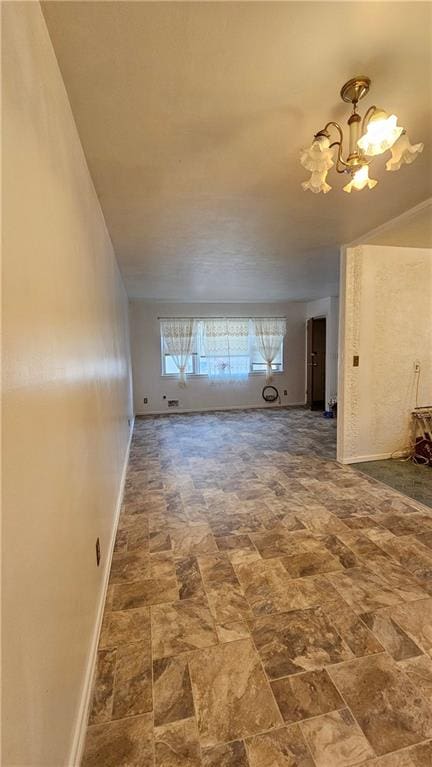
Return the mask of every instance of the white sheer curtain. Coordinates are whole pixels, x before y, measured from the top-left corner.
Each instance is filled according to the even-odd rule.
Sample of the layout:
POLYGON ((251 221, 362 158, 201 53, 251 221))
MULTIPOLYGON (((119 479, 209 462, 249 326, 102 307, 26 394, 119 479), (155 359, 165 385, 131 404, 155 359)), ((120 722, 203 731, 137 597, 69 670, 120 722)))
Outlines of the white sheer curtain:
POLYGON ((266 375, 266 382, 272 381, 272 364, 278 353, 286 333, 286 320, 279 318, 261 318, 252 320, 253 325, 257 350, 261 355, 265 361, 267 366, 266 375))
POLYGON ((207 370, 209 379, 214 382, 223 381, 235 381, 246 379, 249 373, 250 366, 249 347, 249 319, 242 319, 216 318, 203 320, 203 345, 207 363, 207 370))
POLYGON ((165 353, 170 355, 179 372, 179 386, 186 386, 186 373, 190 357, 196 346, 196 340, 197 324, 195 319, 172 318, 160 320, 164 349, 165 353))

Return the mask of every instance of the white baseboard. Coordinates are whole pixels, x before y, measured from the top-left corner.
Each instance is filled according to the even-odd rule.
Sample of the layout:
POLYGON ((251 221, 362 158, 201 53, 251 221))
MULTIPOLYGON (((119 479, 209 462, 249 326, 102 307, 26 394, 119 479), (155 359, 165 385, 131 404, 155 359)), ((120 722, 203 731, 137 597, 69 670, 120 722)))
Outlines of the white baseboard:
POLYGON ((375 454, 343 458, 345 459, 338 459, 338 463, 347 464, 358 463, 372 461, 376 461, 390 459, 393 453, 386 452, 388 453, 375 454))
POLYGON ((135 416, 168 415, 175 414, 217 412, 217 411, 238 410, 251 410, 275 408, 294 407, 304 407, 305 405, 304 401, 302 402, 295 402, 270 404, 254 405, 230 405, 211 407, 195 408, 191 409, 175 408, 167 408, 164 410, 149 410, 136 412, 135 416))
POLYGON ((113 528, 104 571, 102 589, 97 611, 97 615, 90 648, 83 686, 69 760, 67 764, 71 767, 79 767, 83 755, 92 690, 97 657, 97 653, 107 591, 112 559, 118 524, 123 498, 130 449, 134 425, 134 417, 132 417, 128 442, 120 482, 115 511, 113 528))

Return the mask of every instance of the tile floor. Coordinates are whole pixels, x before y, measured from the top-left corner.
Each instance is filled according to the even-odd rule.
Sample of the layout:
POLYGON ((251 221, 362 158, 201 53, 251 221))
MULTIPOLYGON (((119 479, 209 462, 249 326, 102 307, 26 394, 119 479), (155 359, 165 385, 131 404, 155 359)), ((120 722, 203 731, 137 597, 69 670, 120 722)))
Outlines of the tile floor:
POLYGON ((432 512, 378 482, 334 461, 335 423, 302 409, 277 409, 137 419, 99 646, 97 669, 83 767, 394 767, 432 767, 432 512))

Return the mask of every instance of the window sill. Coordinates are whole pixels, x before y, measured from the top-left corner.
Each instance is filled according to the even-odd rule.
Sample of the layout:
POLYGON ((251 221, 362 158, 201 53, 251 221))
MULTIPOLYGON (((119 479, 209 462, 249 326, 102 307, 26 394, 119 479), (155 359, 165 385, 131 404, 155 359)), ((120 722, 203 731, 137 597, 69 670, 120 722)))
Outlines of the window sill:
MULTIPOLYGON (((255 377, 266 376, 266 371, 251 371, 246 378, 238 380, 246 380, 250 377, 255 377)), ((208 374, 201 374, 191 373, 187 375, 187 379, 208 379, 208 374)), ((178 374, 165 374, 161 373, 160 376, 163 379, 167 379, 178 380, 178 374)), ((277 371, 273 371, 271 376, 278 376, 283 375, 285 371, 281 370, 277 371)))

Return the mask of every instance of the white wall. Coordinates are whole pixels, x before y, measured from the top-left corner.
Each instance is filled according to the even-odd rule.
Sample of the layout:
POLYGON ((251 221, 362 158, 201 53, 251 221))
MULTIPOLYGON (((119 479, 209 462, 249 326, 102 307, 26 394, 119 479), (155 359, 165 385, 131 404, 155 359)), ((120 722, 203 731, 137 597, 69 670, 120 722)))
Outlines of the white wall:
POLYGON ((3 766, 8 767, 71 767, 80 721, 95 629, 103 588, 129 434, 130 399, 127 300, 100 207, 92 184, 39 3, 3 3, 3 448, 3 766), (101 537, 102 567, 96 568, 95 541, 101 537))
POLYGON ((414 368, 415 361, 420 361, 421 368, 418 392, 418 405, 432 405, 432 249, 404 248, 381 246, 360 246, 347 249, 343 257, 341 277, 341 324, 338 438, 338 459, 346 463, 385 458, 408 445, 410 434, 410 413, 416 403, 417 375, 414 368), (359 367, 353 367, 353 355, 359 355, 359 367))
POLYGON ((160 329, 158 316, 287 316, 287 334, 284 347, 284 373, 275 374, 273 383, 279 390, 282 405, 305 403, 305 336, 304 332, 305 314, 305 303, 259 304, 181 304, 157 303, 135 300, 130 305, 131 343, 135 410, 137 414, 167 411, 167 403, 163 396, 180 400, 180 407, 174 412, 190 410, 207 410, 231 407, 258 407, 266 405, 261 396, 262 389, 265 384, 265 375, 253 373, 245 382, 229 384, 211 384, 207 377, 189 378, 187 388, 180 388, 176 378, 161 377, 160 342, 160 329), (148 405, 143 404, 144 397, 148 397, 148 405))
POLYGON ((328 404, 331 397, 337 397, 338 377, 338 340, 339 318, 339 301, 338 297, 329 297, 306 303, 306 315, 307 319, 313 318, 326 317, 326 360, 325 383, 325 407, 328 408, 328 404))

